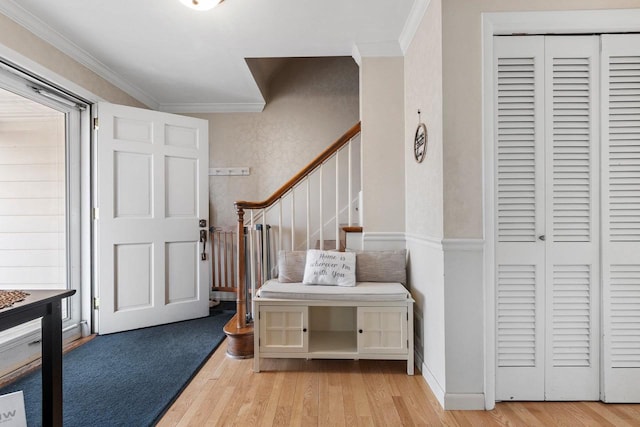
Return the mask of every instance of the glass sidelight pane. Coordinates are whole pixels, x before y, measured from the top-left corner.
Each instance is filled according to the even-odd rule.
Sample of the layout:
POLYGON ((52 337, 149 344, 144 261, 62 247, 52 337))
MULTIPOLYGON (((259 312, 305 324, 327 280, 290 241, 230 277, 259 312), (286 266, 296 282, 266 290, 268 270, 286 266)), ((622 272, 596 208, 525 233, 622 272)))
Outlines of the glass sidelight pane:
POLYGON ((67 287, 66 178, 66 143, 65 114, 0 88, 0 289, 50 289, 67 287))

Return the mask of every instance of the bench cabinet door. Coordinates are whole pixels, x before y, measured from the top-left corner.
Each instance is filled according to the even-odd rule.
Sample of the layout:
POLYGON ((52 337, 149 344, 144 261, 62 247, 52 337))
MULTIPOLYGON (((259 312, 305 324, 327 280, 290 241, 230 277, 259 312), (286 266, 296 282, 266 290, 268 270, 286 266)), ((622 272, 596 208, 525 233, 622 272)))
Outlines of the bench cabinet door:
POLYGON ((259 313, 260 319, 259 323, 260 343, 260 352, 307 352, 308 348, 308 307, 304 306, 260 306, 259 313))
POLYGON ((358 352, 363 354, 369 353, 382 354, 380 353, 397 354, 406 353, 408 349, 407 326, 407 307, 358 307, 358 352))

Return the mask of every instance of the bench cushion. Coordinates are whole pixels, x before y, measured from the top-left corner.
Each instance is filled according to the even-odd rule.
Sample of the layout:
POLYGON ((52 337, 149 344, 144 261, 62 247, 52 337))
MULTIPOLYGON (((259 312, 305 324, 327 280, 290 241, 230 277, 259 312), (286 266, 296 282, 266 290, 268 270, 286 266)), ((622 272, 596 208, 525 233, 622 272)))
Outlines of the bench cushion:
POLYGON ((357 282, 357 285, 353 287, 342 287, 322 285, 310 286, 300 283, 282 283, 277 280, 272 279, 264 283, 257 293, 259 298, 280 299, 307 300, 327 300, 350 301, 400 301, 405 300, 411 297, 407 289, 401 283, 373 282, 357 282))

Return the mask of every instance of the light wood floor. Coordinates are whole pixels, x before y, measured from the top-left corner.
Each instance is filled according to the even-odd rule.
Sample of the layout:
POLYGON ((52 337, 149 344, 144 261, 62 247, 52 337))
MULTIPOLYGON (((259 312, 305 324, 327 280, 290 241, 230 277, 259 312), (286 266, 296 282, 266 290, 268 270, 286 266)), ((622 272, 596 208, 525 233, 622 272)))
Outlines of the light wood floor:
POLYGON ((265 360, 261 367, 265 372, 252 373, 253 360, 233 360, 225 356, 226 343, 223 343, 161 420, 159 426, 362 426, 441 426, 640 426, 640 405, 604 404, 598 402, 544 403, 521 402, 499 403, 494 411, 443 411, 421 375, 407 376, 405 361, 341 361, 292 359, 282 360, 265 360))

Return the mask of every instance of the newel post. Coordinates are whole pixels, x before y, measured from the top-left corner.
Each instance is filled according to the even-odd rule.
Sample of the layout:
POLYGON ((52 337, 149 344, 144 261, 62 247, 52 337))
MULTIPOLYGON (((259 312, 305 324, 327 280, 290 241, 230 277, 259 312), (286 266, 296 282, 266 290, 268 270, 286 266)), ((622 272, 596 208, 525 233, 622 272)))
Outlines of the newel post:
POLYGON ((245 266, 246 268, 245 258, 244 210, 236 204, 236 210, 238 218, 237 241, 237 264, 238 268, 237 273, 237 325, 238 329, 245 328, 246 326, 246 300, 245 296, 246 292, 245 288, 246 286, 245 279, 246 275, 245 266))

